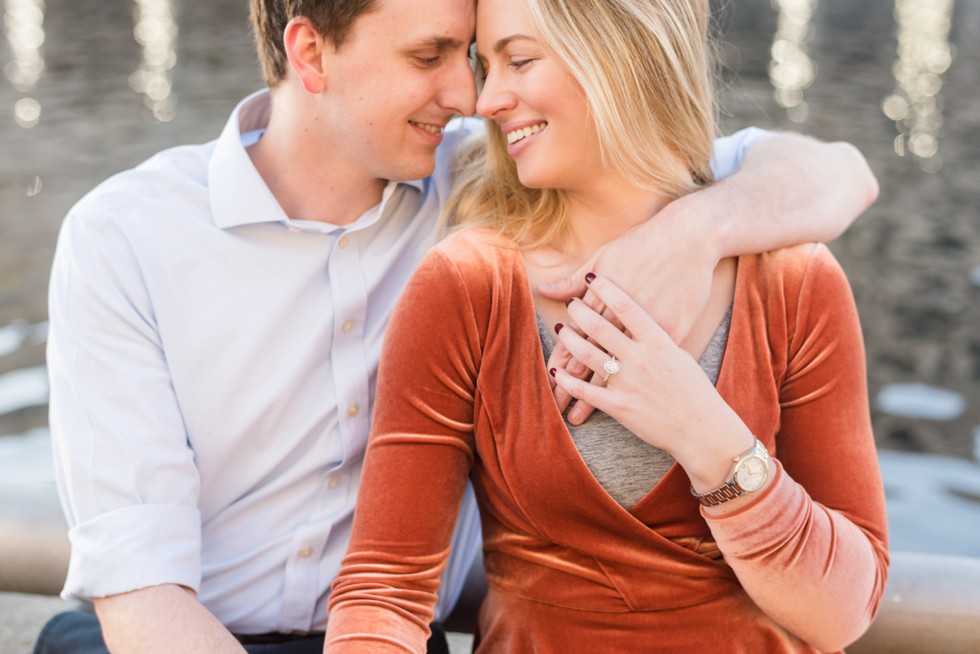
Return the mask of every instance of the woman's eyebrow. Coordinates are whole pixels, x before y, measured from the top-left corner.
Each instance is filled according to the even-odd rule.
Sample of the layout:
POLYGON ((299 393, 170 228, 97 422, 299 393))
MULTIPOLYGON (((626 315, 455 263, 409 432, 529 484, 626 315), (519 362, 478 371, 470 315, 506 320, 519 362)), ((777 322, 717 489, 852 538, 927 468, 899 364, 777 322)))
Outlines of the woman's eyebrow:
POLYGON ((504 49, 510 42, 517 40, 527 40, 537 42, 537 39, 530 36, 519 34, 515 34, 503 38, 499 40, 494 44, 493 49, 495 53, 498 53, 504 49))
MULTIPOLYGON (((530 36, 519 34, 515 34, 499 39, 493 46, 492 50, 498 54, 512 42, 516 40, 526 40, 536 44, 539 41, 535 38, 530 36)), ((476 53, 477 58, 486 59, 478 49, 476 53)))

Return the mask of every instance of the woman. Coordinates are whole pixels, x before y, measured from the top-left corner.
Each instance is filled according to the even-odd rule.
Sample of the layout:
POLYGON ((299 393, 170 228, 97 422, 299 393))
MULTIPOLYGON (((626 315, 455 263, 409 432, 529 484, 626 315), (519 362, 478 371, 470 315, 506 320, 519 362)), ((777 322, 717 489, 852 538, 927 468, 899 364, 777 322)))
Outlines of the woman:
POLYGON ((707 47, 707 0, 479 0, 477 54, 486 76, 477 111, 490 121, 489 146, 469 159, 451 209, 462 226, 431 253, 410 283, 389 326, 352 543, 332 596, 326 651, 422 651, 464 481, 472 477, 480 502, 489 593, 480 612, 479 652, 715 651, 776 652, 839 651, 863 632, 876 612, 887 570, 885 511, 868 412, 862 340, 850 290, 838 265, 823 246, 807 246, 723 261, 715 270, 710 299, 689 335, 677 346, 643 311, 608 280, 589 275, 590 289, 626 328, 623 333, 578 299, 565 306, 534 295, 530 290, 581 265, 598 247, 648 217, 671 200, 708 183, 713 128, 707 47), (552 402, 549 374, 567 391, 606 413, 570 429, 552 402), (605 382, 593 387, 545 364, 552 342, 549 332, 605 382))

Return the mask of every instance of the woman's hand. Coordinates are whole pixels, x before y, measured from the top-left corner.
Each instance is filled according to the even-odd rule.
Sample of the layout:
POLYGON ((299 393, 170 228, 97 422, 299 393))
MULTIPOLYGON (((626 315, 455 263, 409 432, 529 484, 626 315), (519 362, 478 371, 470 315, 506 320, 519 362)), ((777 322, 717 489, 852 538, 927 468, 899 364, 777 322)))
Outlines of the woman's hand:
MULTIPOLYGON (((675 342, 680 343, 688 335, 697 316, 703 311, 711 289, 712 272, 719 259, 705 235, 707 228, 702 226, 701 216, 689 210, 680 210, 680 203, 675 202, 662 209, 655 220, 651 220, 629 231, 626 235, 603 246, 574 274, 562 281, 538 287, 544 297, 565 300, 580 297, 585 304, 604 316, 620 329, 624 326, 582 279, 591 271, 597 271, 629 291, 635 300, 675 342)), ((592 371, 574 359, 563 345, 557 344, 548 362, 548 368, 563 369, 581 379, 588 379, 592 371)), ((594 410, 590 402, 580 399, 569 409, 568 418, 571 424, 582 424, 594 410)), ((561 411, 565 411, 572 399, 564 389, 556 387, 555 398, 561 411)))
POLYGON ((621 330, 582 301, 574 299, 568 307, 569 316, 582 331, 582 335, 572 329, 559 329, 558 339, 570 354, 605 381, 604 385, 590 384, 557 367, 549 368, 557 384, 572 397, 604 411, 646 442, 670 453, 685 468, 696 490, 706 492, 718 487, 729 473, 732 458, 751 448, 753 436, 735 412, 725 403, 693 357, 674 343, 666 332, 631 297, 607 279, 589 274, 590 290, 626 330, 621 330), (613 358, 615 365, 605 367, 613 358))

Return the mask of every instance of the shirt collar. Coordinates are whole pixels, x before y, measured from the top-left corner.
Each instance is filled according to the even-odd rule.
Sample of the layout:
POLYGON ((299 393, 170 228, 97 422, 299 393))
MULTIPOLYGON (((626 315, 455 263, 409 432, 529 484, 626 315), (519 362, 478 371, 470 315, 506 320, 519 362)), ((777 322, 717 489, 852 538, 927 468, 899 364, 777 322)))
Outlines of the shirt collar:
MULTIPOLYGON (((280 222, 285 224, 304 223, 308 225, 310 221, 291 221, 282 208, 251 161, 243 141, 243 135, 266 129, 271 113, 271 93, 267 88, 247 96, 237 105, 217 140, 209 162, 208 176, 211 210, 215 224, 223 229, 250 224, 280 222)), ((423 193, 425 186, 425 179, 397 183, 389 182, 385 190, 381 208, 398 186, 412 187, 423 193)), ((377 221, 381 214, 377 205, 346 229, 361 227, 377 221), (367 216, 374 213, 373 220, 367 216)))

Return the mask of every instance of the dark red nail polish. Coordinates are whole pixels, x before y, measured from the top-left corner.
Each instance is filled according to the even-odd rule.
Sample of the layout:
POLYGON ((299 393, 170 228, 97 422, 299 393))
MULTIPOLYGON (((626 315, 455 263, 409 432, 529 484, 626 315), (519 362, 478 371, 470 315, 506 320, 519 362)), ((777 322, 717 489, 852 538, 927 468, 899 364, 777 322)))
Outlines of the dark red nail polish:
POLYGON ((556 375, 556 370, 555 368, 551 368, 550 370, 549 368, 549 374, 553 377, 557 376, 556 375))
POLYGON ((590 272, 585 275, 585 280, 587 284, 590 284, 595 280, 596 276, 594 273, 590 272))
POLYGON ((561 323, 556 323, 554 327, 554 329, 556 334, 560 332, 564 325, 561 323))

